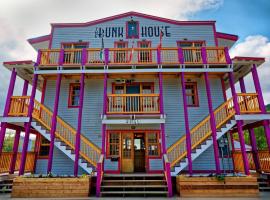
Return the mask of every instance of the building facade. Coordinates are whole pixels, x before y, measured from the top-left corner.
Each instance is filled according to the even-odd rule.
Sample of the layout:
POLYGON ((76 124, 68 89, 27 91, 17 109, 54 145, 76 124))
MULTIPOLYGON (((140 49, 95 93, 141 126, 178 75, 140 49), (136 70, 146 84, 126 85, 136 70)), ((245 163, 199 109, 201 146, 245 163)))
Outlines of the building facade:
MULTIPOLYGON (((11 127, 25 132, 23 147, 20 158, 19 175, 24 174, 27 161, 27 149, 30 132, 37 134, 34 162, 35 173, 42 174, 53 173, 63 175, 71 175, 92 174, 97 177, 97 196, 105 174, 164 174, 168 195, 172 195, 171 177, 181 173, 218 173, 235 171, 235 164, 231 153, 234 149, 232 133, 238 132, 244 169, 244 173, 249 174, 249 163, 246 152, 243 131, 248 130, 254 135, 253 128, 263 124, 268 142, 270 145, 269 118, 266 112, 257 72, 257 68, 264 62, 264 58, 244 57, 230 58, 229 50, 237 40, 238 36, 216 31, 215 21, 178 21, 132 12, 84 23, 60 23, 52 24, 51 34, 27 40, 38 52, 36 61, 23 61, 5 62, 4 66, 12 71, 1 127, 0 150, 2 147, 6 128, 11 127), (245 91, 244 77, 251 71, 257 93, 249 93, 245 91), (16 75, 25 80, 22 96, 12 96, 16 75), (42 96, 40 101, 35 100, 36 90, 40 91, 42 96), (241 93, 236 93, 235 84, 240 81, 241 93), (28 83, 32 84, 31 96, 27 96, 28 83), (232 97, 227 99, 226 90, 231 90, 232 97)), ((14 160, 13 156, 9 170, 14 173, 14 160)), ((256 142, 252 136, 253 148, 256 149, 256 142)))

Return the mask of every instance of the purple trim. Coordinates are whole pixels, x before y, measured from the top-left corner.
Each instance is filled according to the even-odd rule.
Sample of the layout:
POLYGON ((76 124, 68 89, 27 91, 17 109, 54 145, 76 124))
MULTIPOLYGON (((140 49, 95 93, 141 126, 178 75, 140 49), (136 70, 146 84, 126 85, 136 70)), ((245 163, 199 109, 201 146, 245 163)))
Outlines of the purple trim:
POLYGON ((265 58, 261 57, 247 57, 241 56, 237 56, 233 58, 233 60, 237 60, 244 61, 242 60, 247 61, 258 61, 265 62, 265 58))
POLYGON ((216 30, 216 26, 214 22, 212 25, 213 26, 213 30, 215 42, 215 44, 218 48, 218 38, 216 30))
POLYGON ((202 47, 201 50, 202 61, 204 65, 205 63, 205 66, 208 62, 207 59, 207 55, 206 48, 204 47, 202 47))
POLYGON ((31 60, 23 60, 21 61, 11 61, 3 62, 4 65, 24 65, 22 64, 30 65, 35 63, 31 60))
POLYGON ((157 64, 160 65, 161 63, 161 52, 160 48, 157 48, 157 64))
POLYGON ((96 186, 96 197, 100 197, 100 192, 101 186, 100 188, 101 184, 100 184, 102 180, 101 181, 102 177, 102 163, 98 162, 97 165, 97 171, 96 186))
POLYGON ((32 114, 34 107, 34 101, 36 93, 37 86, 38 80, 38 74, 34 74, 33 79, 32 85, 32 89, 31 93, 29 106, 28 108, 28 112, 27 116, 29 117, 29 122, 25 123, 25 134, 22 151, 21 158, 20 168, 19 171, 19 175, 23 175, 24 173, 26 158, 28 146, 30 133, 31 127, 32 118, 32 114))
MULTIPOLYGON (((260 109, 263 114, 267 113, 266 108, 264 102, 262 91, 258 75, 257 71, 257 67, 256 64, 253 64, 252 71, 251 69, 254 82, 256 92, 258 95, 258 100, 260 109)), ((265 134, 268 146, 269 151, 270 153, 270 135, 269 120, 264 120, 263 122, 264 126, 265 134)))
MULTIPOLYGON (((107 111, 107 84, 108 76, 106 72, 104 75, 104 84, 103 99, 103 115, 105 115, 107 111)), ((105 154, 105 150, 106 138, 106 126, 104 123, 102 126, 102 154, 106 155, 105 154)))
POLYGON ((61 66, 63 65, 64 61, 64 49, 60 49, 59 56, 58 65, 61 66))
MULTIPOLYGON (((215 21, 180 21, 164 18, 145 14, 131 11, 126 13, 115 15, 113 16, 100 19, 84 23, 55 23, 51 24, 52 28, 58 27, 56 28, 75 27, 81 27, 95 25, 97 24, 106 22, 122 18, 132 16, 140 17, 163 22, 172 24, 181 25, 211 25, 215 24, 215 21)), ((53 30, 50 35, 52 36, 52 35, 53 30)))
POLYGON ((165 167, 166 171, 165 174, 166 172, 167 181, 168 193, 168 197, 172 197, 173 196, 172 181, 171 175, 170 164, 169 162, 165 162, 165 167))
POLYGON ((228 47, 224 47, 225 56, 226 62, 226 63, 230 65, 231 63, 232 65, 232 61, 229 54, 229 50, 228 47))
MULTIPOLYGON (((163 115, 164 113, 164 107, 163 86, 163 75, 160 71, 159 73, 159 85, 160 99, 159 97, 160 101, 160 114, 163 115)), ((165 127, 163 123, 159 126, 161 126, 161 131, 162 147, 162 154, 166 154, 167 151, 166 146, 165 131, 165 127)))
POLYGON ((79 156, 80 150, 81 134, 82 116, 83 109, 84 95, 85 78, 85 74, 83 73, 81 74, 80 83, 80 94, 79 105, 78 120, 78 124, 76 134, 75 152, 74 170, 74 176, 78 176, 78 170, 79 156))
MULTIPOLYGON (((243 128, 242 130, 243 121, 239 121, 238 119, 237 123, 237 127, 239 136, 239 139, 241 147, 242 156, 244 165, 245 173, 247 175, 251 174, 250 173, 249 170, 249 166, 246 151, 244 137, 243 128)), ((234 84, 234 81, 233 72, 229 72, 228 74, 230 87, 231 87, 231 92, 233 99, 234 108, 237 115, 240 115, 240 110, 238 102, 237 95, 234 84)))
POLYGON ((49 42, 49 49, 53 48, 52 47, 52 43, 54 30, 54 26, 51 25, 51 30, 49 42))
POLYGON ((216 34, 217 38, 224 39, 228 40, 237 41, 239 37, 236 35, 224 33, 218 32, 216 32, 216 34))
POLYGON ((214 154, 216 169, 216 173, 219 174, 221 173, 220 169, 219 152, 217 138, 216 122, 214 112, 213 113, 212 101, 210 85, 208 74, 207 72, 204 72, 205 84, 207 96, 208 103, 208 107, 210 116, 210 124, 212 133, 213 145, 214 150, 214 154))
MULTIPOLYGON (((216 170, 193 170, 194 174, 200 173, 201 174, 205 173, 207 174, 210 173, 208 174, 212 173, 216 173, 216 170)), ((226 173, 232 173, 235 171, 231 170, 225 170, 226 173)), ((187 172, 187 170, 183 170, 182 172, 181 170, 181 174, 183 174, 187 172)), ((223 169, 222 171, 224 171, 223 169)))
MULTIPOLYGON (((6 98, 5 106, 3 114, 3 117, 7 117, 10 107, 11 102, 11 98, 13 94, 15 84, 16 80, 16 74, 17 76, 16 70, 17 69, 13 68, 11 74, 10 81, 6 98)), ((1 123, 0 138, 0 155, 1 155, 4 142, 5 136, 7 125, 7 123, 3 122, 5 123, 1 123)))
POLYGON ((182 88, 183 106, 185 122, 186 138, 186 147, 187 151, 188 165, 188 170, 190 175, 194 174, 193 173, 192 168, 192 160, 191 156, 192 148, 191 141, 191 137, 189 125, 188 110, 186 95, 185 85, 184 74, 183 72, 181 73, 180 74, 182 88))
POLYGON ((42 54, 41 50, 38 50, 37 60, 35 66, 39 66, 41 61, 41 52, 42 54))
POLYGON ((185 60, 184 62, 184 57, 182 48, 178 48, 178 60, 180 64, 184 64, 185 60))
POLYGON ((256 140, 255 133, 254 134, 254 130, 253 128, 248 130, 249 132, 250 141, 252 149, 252 153, 255 166, 257 171, 261 171, 259 170, 261 169, 259 160, 258 151, 256 140))
POLYGON ((29 83, 27 80, 24 80, 23 91, 22 92, 22 96, 27 96, 27 94, 29 83))
POLYGON ((47 79, 44 79, 42 88, 42 92, 41 96, 42 94, 41 99, 41 104, 44 104, 46 89, 47 83, 47 79))
POLYGON ((50 35, 43 35, 45 36, 40 36, 35 38, 31 38, 27 40, 31 45, 37 43, 44 42, 45 41, 49 41, 50 39, 50 35))
POLYGON ((51 139, 50 144, 49 156, 48 160, 47 173, 50 173, 52 170, 53 155, 54 149, 55 135, 57 123, 58 108, 59 104, 60 90, 61 86, 61 82, 62 76, 61 74, 57 74, 56 88, 54 104, 53 116, 52 117, 51 122, 50 139, 51 139))
POLYGON ((108 65, 109 63, 109 49, 107 48, 104 49, 105 59, 105 65, 108 65))
POLYGON ((82 66, 86 66, 85 65, 87 62, 87 52, 86 48, 83 48, 82 51, 82 58, 81 62, 82 66))
POLYGON ((14 174, 15 168, 17 157, 18 150, 20 137, 21 130, 19 129, 17 129, 15 134, 13 146, 13 151, 12 149, 13 154, 11 159, 9 172, 10 174, 14 174))

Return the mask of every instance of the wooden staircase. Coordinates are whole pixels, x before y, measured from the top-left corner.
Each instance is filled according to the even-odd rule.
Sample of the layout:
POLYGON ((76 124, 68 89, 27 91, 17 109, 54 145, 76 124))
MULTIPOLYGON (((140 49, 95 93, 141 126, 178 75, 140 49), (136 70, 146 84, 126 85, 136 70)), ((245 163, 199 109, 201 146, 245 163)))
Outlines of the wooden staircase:
POLYGON ((139 174, 133 173, 135 174, 104 174, 103 179, 101 185, 101 197, 167 197, 168 193, 167 182, 166 182, 164 174, 139 174))

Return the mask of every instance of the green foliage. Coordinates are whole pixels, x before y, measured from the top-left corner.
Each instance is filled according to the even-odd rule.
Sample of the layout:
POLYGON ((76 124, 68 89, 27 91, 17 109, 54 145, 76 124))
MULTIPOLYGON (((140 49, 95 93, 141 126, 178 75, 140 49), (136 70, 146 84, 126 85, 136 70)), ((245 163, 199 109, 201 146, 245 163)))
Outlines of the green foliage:
POLYGON ((8 131, 7 130, 3 146, 3 152, 12 152, 13 149, 14 135, 12 132, 8 131))
POLYGON ((216 175, 216 179, 219 181, 220 181, 224 182, 225 180, 225 176, 223 175, 216 175))

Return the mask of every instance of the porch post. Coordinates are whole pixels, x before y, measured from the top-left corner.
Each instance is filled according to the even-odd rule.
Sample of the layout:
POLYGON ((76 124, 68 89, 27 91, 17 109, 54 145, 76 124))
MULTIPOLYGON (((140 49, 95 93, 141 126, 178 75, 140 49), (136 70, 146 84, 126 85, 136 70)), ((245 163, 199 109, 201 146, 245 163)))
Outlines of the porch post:
POLYGON ((210 116, 210 124, 212 133, 213 145, 214 149, 214 153, 216 169, 216 173, 219 174, 220 174, 220 170, 219 153, 217 137, 216 122, 214 113, 213 109, 212 100, 211 94, 210 85, 208 74, 208 72, 204 72, 205 83, 207 96, 208 103, 208 107, 210 116))
MULTIPOLYGON (((104 75, 104 84, 103 99, 103 118, 106 114, 107 108, 107 83, 108 75, 106 72, 104 75)), ((106 124, 102 124, 102 149, 101 154, 105 154, 106 137, 106 124)))
MULTIPOLYGON (((6 98, 5 106, 3 114, 3 117, 7 117, 10 107, 11 102, 11 98, 13 94, 15 84, 16 80, 16 77, 17 73, 15 68, 13 68, 11 74, 9 86, 6 98)), ((6 132, 7 124, 6 122, 2 122, 1 124, 0 137, 0 156, 1 156, 6 132)))
POLYGON ((42 89, 41 100, 41 104, 44 104, 46 89, 47 83, 47 79, 44 79, 42 89))
MULTIPOLYGON (((248 129, 250 141, 252 148, 252 153, 254 161, 255 166, 257 171, 260 170, 260 166, 258 154, 258 150, 257 146, 256 139, 254 131, 254 128, 250 128, 252 129, 248 129)), ((241 78, 239 78, 240 87, 241 91, 241 93, 246 93, 246 90, 244 80, 242 76, 241 78)))
POLYGON ((189 125, 188 111, 187 102, 186 93, 185 84, 184 73, 182 72, 181 71, 180 75, 182 90, 183 103, 184 117, 185 121, 186 139, 186 147, 187 151, 188 165, 188 170, 190 175, 192 175, 193 174, 192 169, 192 161, 191 154, 192 150, 191 139, 191 135, 189 125))
MULTIPOLYGON (((258 100, 260 109, 263 114, 267 113, 266 110, 264 102, 263 96, 259 79, 257 71, 257 67, 256 64, 253 64, 252 71, 251 69, 254 82, 256 92, 258 95, 258 100)), ((265 133, 266 138, 268 146, 268 149, 270 153, 270 135, 269 120, 264 120, 263 122, 265 133)))
POLYGON ((221 81, 223 96, 224 102, 227 101, 227 97, 225 83, 223 77, 221 77, 221 81))
POLYGON ((75 151, 74 171, 74 176, 78 176, 78 166, 79 160, 80 144, 81 140, 80 136, 81 132, 82 116, 83 109, 84 91, 85 82, 84 84, 85 78, 85 74, 83 73, 81 74, 80 83, 80 93, 79 104, 78 121, 77 129, 76 134, 75 151))
POLYGON ((28 87, 29 83, 27 80, 24 80, 23 91, 22 92, 22 96, 27 96, 28 87))
MULTIPOLYGON (((249 169, 248 159, 247 157, 245 145, 243 129, 242 130, 243 121, 241 120, 236 120, 237 126, 239 137, 241 148, 242 155, 244 166, 245 174, 248 175, 250 174, 249 169)), ((231 87, 231 91, 233 99, 234 107, 236 114, 236 115, 240 115, 240 110, 238 102, 237 95, 234 84, 234 81, 233 72, 230 72, 228 73, 230 86, 231 87)))
POLYGON ((14 174, 15 168, 17 157, 18 150, 20 137, 21 130, 20 129, 16 129, 14 140, 12 154, 13 152, 10 164, 9 173, 10 174, 14 174))
POLYGON ((30 99, 28 110, 28 114, 27 115, 29 118, 29 122, 26 122, 25 125, 25 134, 22 151, 21 160, 20 164, 19 175, 23 175, 24 173, 26 158, 28 147, 30 133, 32 118, 32 114, 34 107, 34 102, 36 91, 38 79, 38 74, 34 74, 33 79, 32 85, 32 89, 30 99))
POLYGON ((47 174, 51 172, 52 170, 53 155, 54 149, 55 135, 57 123, 58 108, 59 104, 59 100, 61 84, 62 75, 59 73, 58 75, 57 73, 56 90, 55 95, 54 106, 53 115, 51 121, 50 139, 50 145, 48 161, 47 172, 47 174))

